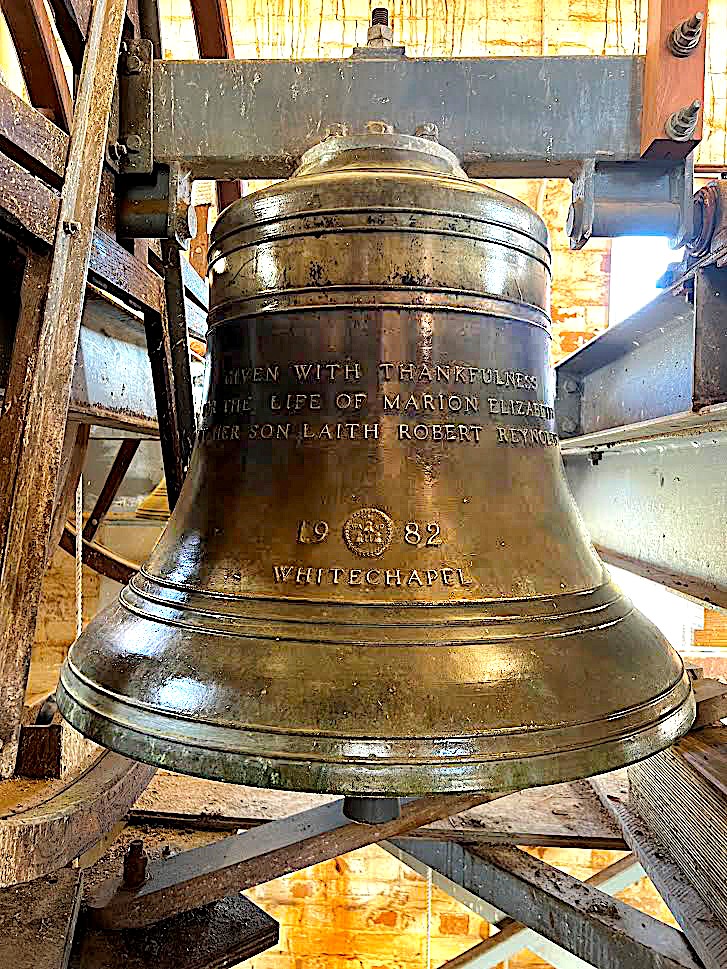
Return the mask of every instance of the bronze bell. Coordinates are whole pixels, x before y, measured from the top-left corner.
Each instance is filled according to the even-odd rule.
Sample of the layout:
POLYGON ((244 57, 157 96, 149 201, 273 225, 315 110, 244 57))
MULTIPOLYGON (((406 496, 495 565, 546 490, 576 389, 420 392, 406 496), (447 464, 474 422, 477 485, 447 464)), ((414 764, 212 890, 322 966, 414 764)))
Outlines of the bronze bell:
POLYGON ((512 789, 582 777, 637 761, 671 744, 694 721, 695 701, 681 660, 661 635, 614 586, 589 541, 566 484, 554 425, 554 377, 549 362, 550 253, 546 228, 538 216, 521 202, 469 180, 451 152, 432 140, 370 130, 362 135, 332 136, 308 152, 294 176, 235 203, 217 221, 210 250, 211 304, 206 396, 202 424, 180 500, 151 557, 111 607, 97 617, 74 644, 64 668, 57 702, 66 718, 85 735, 123 754, 181 772, 253 785, 365 796, 512 789))

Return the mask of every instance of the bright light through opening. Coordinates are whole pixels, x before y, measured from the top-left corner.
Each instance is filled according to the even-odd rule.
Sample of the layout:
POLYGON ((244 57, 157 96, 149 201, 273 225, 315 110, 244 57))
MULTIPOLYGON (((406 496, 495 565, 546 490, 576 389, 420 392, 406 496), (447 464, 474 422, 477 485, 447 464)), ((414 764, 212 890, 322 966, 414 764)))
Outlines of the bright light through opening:
POLYGON ((612 242, 609 308, 609 325, 613 326, 630 316, 662 292, 655 285, 670 263, 681 261, 683 251, 670 248, 667 237, 616 237, 612 242))

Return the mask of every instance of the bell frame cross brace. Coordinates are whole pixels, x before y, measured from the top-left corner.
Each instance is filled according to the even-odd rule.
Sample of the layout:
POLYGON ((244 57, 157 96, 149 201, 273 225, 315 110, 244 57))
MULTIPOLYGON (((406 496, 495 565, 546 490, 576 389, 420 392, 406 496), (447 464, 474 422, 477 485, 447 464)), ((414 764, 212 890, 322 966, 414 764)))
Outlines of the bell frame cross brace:
MULTIPOLYGON (((409 59, 397 48, 365 48, 344 61, 159 61, 159 17, 151 0, 53 0, 58 29, 79 75, 73 119, 61 86, 45 83, 54 58, 47 56, 34 104, 58 95, 55 124, 0 86, 0 219, 3 242, 18 253, 17 313, 0 433, 0 516, 2 541, 0 663, 5 698, 0 712, 2 775, 12 785, 28 663, 57 493, 74 493, 75 482, 63 482, 62 435, 74 442, 78 422, 110 425, 161 438, 172 500, 185 469, 193 420, 180 340, 197 325, 207 298, 173 245, 187 238, 188 177, 281 177, 290 173, 298 156, 334 125, 381 120, 404 132, 434 124, 472 176, 565 176, 575 180, 569 230, 574 248, 592 236, 652 232, 702 242, 660 302, 627 325, 630 341, 607 334, 564 362, 558 373, 558 417, 572 485, 596 540, 613 558, 709 602, 727 604, 725 547, 704 549, 700 507, 724 520, 724 487, 718 480, 727 395, 719 308, 724 295, 726 204, 702 205, 695 225, 689 156, 701 136, 705 12, 681 0, 651 4, 647 57, 409 59), (668 500, 670 544, 659 541, 649 516, 605 532, 610 497, 625 494, 618 469, 647 470, 644 455, 657 437, 685 490, 668 500), (610 373, 626 382, 638 363, 641 407, 603 403, 610 373), (113 346, 83 334, 113 332, 88 313, 97 295, 124 317, 113 346), (663 319, 678 339, 679 381, 665 384, 663 319), (118 222, 99 206, 99 184, 118 196, 118 222), (156 258, 145 243, 120 246, 129 237, 167 239, 156 258), (696 12, 704 14, 696 44, 688 43, 696 12), (124 385, 115 383, 120 352, 127 361, 124 385), (694 465, 698 449, 678 444, 693 439, 710 459, 694 465), (150 364, 134 353, 147 336, 150 364), (113 65, 119 63, 118 99, 113 98, 113 65), (632 357, 645 333, 648 353, 632 357), (684 500, 698 510, 684 521, 684 500)), ((502 940, 456 964, 491 965, 511 952, 519 937, 559 965, 694 967, 724 967, 727 935, 720 900, 726 878, 720 856, 703 859, 693 792, 701 785, 715 804, 709 838, 726 844, 727 742, 720 727, 691 734, 663 756, 653 772, 675 784, 674 841, 667 849, 621 791, 595 786, 621 832, 672 908, 686 935, 629 913, 628 907, 509 849, 439 849, 422 839, 406 863, 431 865, 442 885, 471 903, 493 906, 526 923, 500 922, 502 940)), ((348 823, 336 805, 272 823, 253 838, 241 835, 220 849, 182 855, 153 867, 143 886, 118 898, 112 879, 95 898, 102 932, 131 923, 153 933, 157 920, 383 838, 392 838, 472 806, 471 799, 443 797, 405 804, 400 819, 378 827, 348 823)), ((112 832, 154 772, 107 752, 39 801, 0 819, 4 886, 53 873, 112 832)), ((66 944, 43 952, 50 969, 65 969, 78 911, 81 876, 43 885, 26 906, 54 897, 66 944)), ((201 56, 228 58, 233 52, 224 0, 192 4, 201 56)), ((48 52, 54 42, 37 4, 11 2, 17 32, 34 16, 48 52)), ((699 727, 727 715, 725 690, 717 683, 700 703, 699 727)), ((648 814, 650 773, 635 776, 642 811, 648 814)), ((614 891, 639 869, 604 875, 602 889, 614 891)), ((103 570, 110 564, 89 537, 83 555, 103 570)), ((187 969, 180 951, 175 966, 187 969)))

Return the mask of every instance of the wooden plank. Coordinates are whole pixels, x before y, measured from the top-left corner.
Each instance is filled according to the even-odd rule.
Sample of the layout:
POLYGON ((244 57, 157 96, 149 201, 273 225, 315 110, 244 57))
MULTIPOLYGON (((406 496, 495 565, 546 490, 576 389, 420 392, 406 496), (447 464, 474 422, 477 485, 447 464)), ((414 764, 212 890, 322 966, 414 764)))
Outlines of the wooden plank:
POLYGON ((516 848, 479 846, 468 848, 452 843, 444 845, 411 839, 406 850, 469 891, 597 969, 621 969, 628 966, 644 969, 702 969, 679 931, 586 884, 516 848))
POLYGON ((190 242, 189 257, 191 265, 202 278, 206 278, 209 243, 209 233, 208 228, 210 204, 200 204, 195 207, 196 234, 190 242))
POLYGON ((164 303, 163 281, 158 274, 121 246, 111 235, 97 228, 93 238, 89 274, 100 286, 141 309, 160 313, 164 303))
POLYGON ((85 540, 91 541, 95 535, 103 519, 111 506, 126 473, 138 449, 140 443, 140 439, 126 439, 122 441, 111 468, 91 513, 83 529, 82 535, 85 540))
POLYGON ((50 5, 55 17, 58 31, 70 59, 77 73, 80 72, 83 56, 85 41, 89 24, 92 4, 91 0, 50 0, 50 5))
POLYGON ((231 32, 228 9, 226 0, 190 0, 195 33, 200 58, 225 58, 234 57, 234 45, 231 32))
POLYGON ((119 929, 147 926, 177 913, 207 904, 230 894, 310 866, 367 845, 387 839, 497 797, 497 795, 440 795, 403 802, 400 818, 375 826, 351 822, 342 813, 343 800, 339 799, 281 821, 276 821, 238 836, 225 838, 212 845, 182 853, 160 863, 152 863, 147 870, 148 881, 136 892, 119 890, 120 878, 111 879, 99 886, 88 900, 95 921, 107 928, 119 929))
POLYGON ((51 523, 93 235, 103 159, 125 4, 125 0, 96 0, 93 13, 82 77, 79 85, 74 124, 56 234, 36 352, 29 377, 28 403, 19 443, 12 447, 19 459, 13 494, 8 497, 10 512, 0 558, 0 679, 5 687, 0 701, 0 778, 13 775, 20 721, 51 523))
MULTIPOLYGON (((463 969, 467 966, 473 969, 491 969, 526 948, 538 953, 541 939, 533 930, 509 917, 505 918, 496 923, 498 932, 443 965, 440 969, 463 969)), ((645 873, 633 854, 629 854, 587 879, 584 884, 610 895, 614 895, 638 881, 645 873)), ((564 950, 560 950, 566 958, 573 959, 564 950)))
POLYGON ((0 84, 0 149, 9 157, 18 162, 33 174, 45 179, 57 188, 61 186, 67 158, 69 140, 67 134, 2 84, 0 84))
MULTIPOLYGON (((129 561, 98 544, 83 539, 82 556, 83 563, 96 572, 124 585, 139 571, 140 564, 129 561)), ((66 523, 60 542, 60 547, 70 555, 75 555, 75 529, 70 523, 66 523)))
POLYGON ((699 732, 693 732, 681 739, 675 747, 677 753, 699 775, 721 794, 723 798, 727 798, 727 727, 720 726, 707 728, 699 732))
POLYGON ((43 0, 0 0, 0 8, 4 15, 18 55, 31 102, 35 107, 48 110, 52 113, 54 122, 66 131, 70 130, 73 114, 73 102, 57 44, 43 0))
POLYGON ((59 477, 60 487, 57 491, 54 502, 52 523, 48 545, 48 553, 46 568, 50 566, 51 561, 57 547, 66 521, 74 511, 76 493, 85 462, 90 434, 90 426, 69 421, 66 427, 59 477))
POLYGON ((644 820, 655 837, 672 852, 684 874, 722 925, 727 928, 727 782, 724 740, 727 728, 712 728, 691 734, 669 749, 629 768, 630 792, 630 805, 644 820))
POLYGON ((55 875, 0 890, 0 965, 9 969, 67 969, 82 895, 82 872, 72 869, 64 869, 55 875))
POLYGON ((90 757, 99 752, 99 747, 76 731, 58 716, 53 723, 41 725, 37 724, 25 724, 21 727, 17 769, 17 776, 37 779, 56 778, 66 778, 71 774, 90 757))
POLYGON ((0 217, 12 227, 17 227, 34 239, 50 246, 54 243, 56 226, 60 205, 60 198, 57 192, 28 171, 18 162, 0 151, 0 217))
POLYGON ((693 728, 696 729, 714 724, 727 716, 727 684, 715 679, 701 678, 694 682, 693 686, 697 703, 697 716, 693 728))
POLYGON ((642 817, 621 799, 612 795, 595 778, 592 782, 596 791, 621 827, 625 838, 638 857, 651 880, 681 927, 692 947, 707 969, 723 969, 727 964, 727 932, 683 873, 678 863, 679 855, 673 855, 665 845, 655 837, 642 817))
POLYGON ((128 930, 119 932, 90 927, 85 931, 74 960, 77 969, 162 969, 227 969, 253 957, 276 945, 279 938, 279 924, 242 894, 223 899, 207 909, 182 913, 144 931, 128 930))
POLYGON ((648 14, 647 45, 644 75, 641 139, 641 155, 650 159, 686 157, 698 144, 702 135, 703 109, 700 113, 694 136, 687 141, 677 142, 668 138, 664 127, 671 114, 697 99, 704 105, 705 49, 704 31, 707 25, 707 1, 696 6, 692 0, 650 0, 648 14), (676 57, 670 51, 667 42, 673 28, 692 16, 698 10, 704 13, 703 36, 698 48, 687 57, 676 57))
MULTIPOLYGON (((621 833, 586 781, 515 792, 503 800, 478 806, 453 817, 416 829, 410 836, 442 840, 548 846, 598 848, 616 850, 626 850, 621 833)), ((321 795, 268 790, 214 782, 159 771, 130 815, 137 822, 212 830, 230 831, 258 826, 272 820, 279 820, 335 799, 321 795)))
POLYGON ((122 818, 146 786, 154 773, 154 767, 133 762, 107 750, 86 769, 67 781, 36 782, 13 780, 0 785, 0 886, 6 886, 54 873, 92 846, 122 818))
POLYGON ((26 258, 20 292, 20 306, 0 424, 0 535, 6 535, 9 527, 12 505, 12 498, 17 476, 20 445, 23 427, 25 422, 31 386, 29 375, 31 371, 31 362, 36 348, 45 299, 47 278, 50 270, 51 258, 49 254, 39 254, 30 251, 26 258))
POLYGON ((162 240, 162 270, 164 278, 165 306, 160 314, 146 314, 147 344, 155 391, 160 440, 170 509, 176 504, 189 463, 196 434, 196 422, 191 381, 185 288, 182 266, 183 256, 174 240, 162 240))

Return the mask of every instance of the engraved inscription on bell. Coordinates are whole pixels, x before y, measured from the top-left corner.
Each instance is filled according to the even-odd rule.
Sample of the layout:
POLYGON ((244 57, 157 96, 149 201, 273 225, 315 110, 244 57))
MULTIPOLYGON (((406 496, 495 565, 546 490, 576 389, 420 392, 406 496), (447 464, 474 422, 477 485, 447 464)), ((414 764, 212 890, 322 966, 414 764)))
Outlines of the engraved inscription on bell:
POLYGON ((624 766, 667 746, 693 722, 694 700, 681 660, 656 629, 620 594, 594 552, 567 487, 556 437, 549 317, 550 253, 545 225, 525 204, 468 179, 453 155, 434 141, 396 134, 372 132, 328 138, 305 155, 295 176, 239 201, 220 215, 209 250, 211 298, 204 411, 187 479, 167 527, 143 569, 73 645, 62 674, 57 703, 80 731, 116 751, 174 770, 245 784, 365 796, 510 789, 567 780, 624 766))

